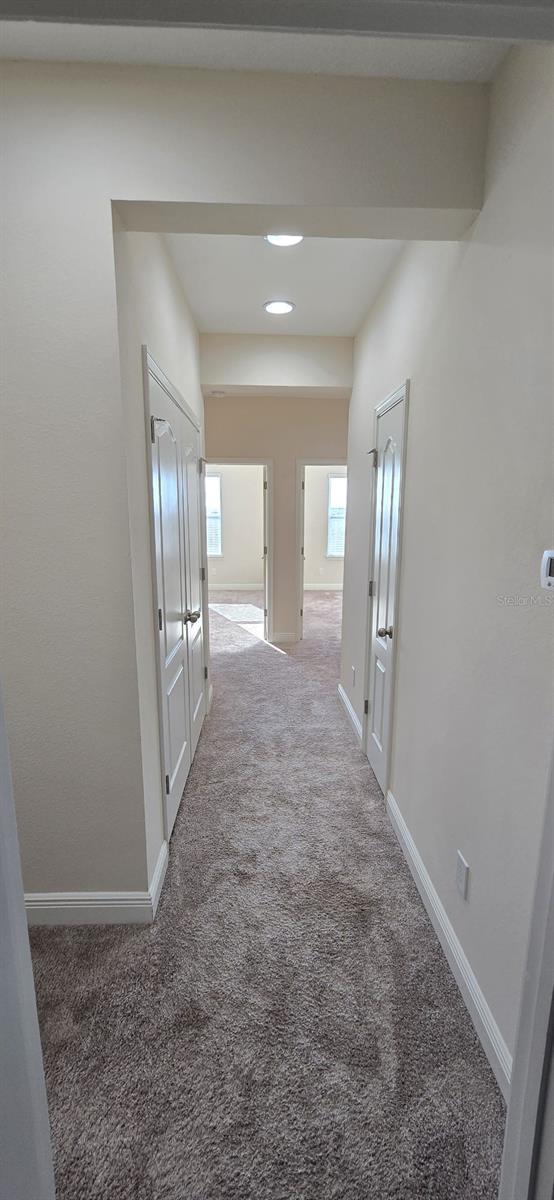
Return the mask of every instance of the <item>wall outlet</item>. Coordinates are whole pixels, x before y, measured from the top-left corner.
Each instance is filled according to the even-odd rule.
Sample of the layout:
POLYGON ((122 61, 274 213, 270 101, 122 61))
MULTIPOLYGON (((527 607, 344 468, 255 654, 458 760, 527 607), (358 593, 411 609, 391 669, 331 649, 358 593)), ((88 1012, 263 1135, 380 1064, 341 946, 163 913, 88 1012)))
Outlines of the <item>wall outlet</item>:
POLYGON ((469 878, 470 869, 467 862, 459 850, 457 853, 456 876, 456 885, 458 891, 464 900, 468 898, 469 878))
POLYGON ((356 679, 356 669, 353 665, 351 669, 352 671, 352 686, 355 687, 356 679))

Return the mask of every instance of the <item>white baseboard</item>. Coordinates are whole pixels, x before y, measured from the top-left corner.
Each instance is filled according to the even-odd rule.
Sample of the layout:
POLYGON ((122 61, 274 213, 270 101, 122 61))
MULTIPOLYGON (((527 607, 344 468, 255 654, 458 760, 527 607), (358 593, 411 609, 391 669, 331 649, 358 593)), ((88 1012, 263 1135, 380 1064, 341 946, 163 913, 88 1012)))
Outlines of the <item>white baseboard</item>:
POLYGON ((222 591, 246 591, 263 592, 264 585, 262 580, 260 583, 217 583, 208 581, 208 588, 209 592, 222 591))
POLYGON ((389 790, 387 797, 387 809, 394 829, 427 912, 429 916, 470 1015, 475 1028, 504 1097, 509 1100, 511 1083, 512 1057, 460 942, 455 932, 394 797, 389 790))
POLYGON ((339 592, 343 590, 343 584, 321 583, 323 582, 309 583, 304 582, 304 592, 315 591, 321 590, 322 591, 337 591, 339 592))
POLYGON ((269 640, 274 644, 281 645, 296 643, 299 639, 296 633, 284 632, 286 633, 275 633, 269 640))
POLYGON ((342 684, 338 684, 338 696, 349 718, 358 741, 361 746, 362 743, 362 725, 352 705, 342 684))
POLYGON ((140 892, 27 893, 25 897, 28 925, 70 925, 151 923, 157 910, 168 861, 168 846, 165 840, 162 845, 148 890, 140 892))

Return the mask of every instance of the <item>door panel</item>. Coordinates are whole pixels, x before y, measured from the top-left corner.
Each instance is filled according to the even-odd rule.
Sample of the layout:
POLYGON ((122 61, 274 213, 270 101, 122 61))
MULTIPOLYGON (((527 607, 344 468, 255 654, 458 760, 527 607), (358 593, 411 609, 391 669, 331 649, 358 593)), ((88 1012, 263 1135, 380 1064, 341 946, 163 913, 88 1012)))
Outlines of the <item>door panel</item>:
POLYGON ((188 732, 186 722, 187 705, 186 690, 186 681, 184 668, 182 663, 175 677, 169 687, 167 697, 167 712, 169 736, 169 755, 170 783, 174 780, 179 767, 188 742, 188 732))
POLYGON ((399 547, 399 532, 403 475, 404 431, 406 400, 406 391, 402 388, 397 397, 377 415, 377 467, 375 484, 373 577, 374 581, 369 651, 369 708, 366 738, 366 753, 382 791, 387 789, 392 727, 392 712, 396 626, 396 584, 399 547))
POLYGON ((164 655, 166 664, 183 643, 184 637, 183 617, 184 601, 181 553, 182 519, 180 496, 179 447, 172 428, 168 423, 157 421, 157 466, 160 494, 160 559, 162 575, 162 589, 165 609, 164 634, 164 655))
POLYGON ((202 558, 200 488, 203 484, 203 477, 199 470, 200 450, 198 432, 183 413, 183 459, 185 463, 187 518, 187 587, 188 609, 194 618, 187 623, 192 754, 194 754, 205 715, 204 636, 203 591, 201 578, 202 558))

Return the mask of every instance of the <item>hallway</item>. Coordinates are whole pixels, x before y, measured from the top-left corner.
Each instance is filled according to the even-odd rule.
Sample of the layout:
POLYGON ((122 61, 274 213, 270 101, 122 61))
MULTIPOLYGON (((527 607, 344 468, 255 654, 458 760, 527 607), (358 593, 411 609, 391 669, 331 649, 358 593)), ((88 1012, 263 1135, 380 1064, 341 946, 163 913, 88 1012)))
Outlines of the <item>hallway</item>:
POLYGON ((279 651, 215 613, 210 614, 215 698, 195 757, 172 841, 168 877, 153 927, 34 929, 31 934, 60 1200, 374 1200, 495 1200, 505 1120, 503 1102, 385 814, 383 800, 337 700, 340 596, 311 593, 304 643, 279 651))

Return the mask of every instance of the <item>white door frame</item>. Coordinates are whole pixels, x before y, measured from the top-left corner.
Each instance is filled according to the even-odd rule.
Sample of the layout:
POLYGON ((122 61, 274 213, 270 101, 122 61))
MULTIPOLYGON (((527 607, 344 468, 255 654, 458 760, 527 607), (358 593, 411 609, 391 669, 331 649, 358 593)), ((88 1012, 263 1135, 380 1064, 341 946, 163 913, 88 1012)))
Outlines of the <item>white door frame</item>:
MULTIPOLYGON (((141 348, 142 357, 145 434, 149 507, 150 551, 152 598, 152 627, 155 646, 158 700, 158 723, 159 733, 161 798, 164 826, 164 836, 168 837, 163 799, 165 792, 165 780, 163 756, 164 738, 162 704, 160 691, 161 669, 159 632, 157 616, 158 608, 156 573, 156 543, 155 538, 153 486, 152 482, 151 425, 150 392, 148 378, 150 373, 176 405, 190 421, 199 434, 201 456, 204 452, 204 434, 197 415, 164 373, 144 343, 141 348)), ((205 710, 207 714, 210 706, 212 691, 209 675, 209 616, 207 590, 205 515, 205 489, 201 485, 199 493, 201 535, 202 568, 203 635, 205 710)), ((201 479, 205 460, 202 456, 199 460, 201 479)))
MULTIPOLYGON (((546 1168, 547 1132, 545 1125, 547 1104, 552 1105, 552 1095, 547 1096, 548 1074, 552 1088, 552 1018, 554 1003, 554 860, 552 852, 554 841, 554 754, 547 793, 547 799, 529 940, 512 1075, 511 1091, 507 1116, 499 1200, 535 1200, 543 1155, 546 1168)), ((545 1194, 545 1183, 541 1180, 541 1195, 545 1194)))
POLYGON ((305 508, 305 467, 310 466, 336 466, 347 467, 347 457, 335 456, 321 458, 311 457, 296 458, 295 483, 295 515, 296 535, 295 539, 296 613, 296 640, 300 641, 303 637, 303 607, 304 585, 304 530, 305 508))
MULTIPOLYGON (((396 685, 397 656, 399 621, 399 603, 402 557, 403 520, 407 449, 408 412, 410 382, 407 378, 404 383, 375 407, 372 439, 374 448, 367 453, 371 456, 377 444, 378 419, 398 403, 404 403, 403 422, 403 449, 398 528, 397 556, 394 600, 395 630, 392 647, 391 674, 392 686, 390 735, 387 753, 387 763, 385 797, 390 781, 390 759, 394 730, 394 705, 396 685)), ((362 750, 366 754, 369 714, 370 661, 373 607, 373 589, 375 558, 375 541, 374 530, 376 499, 375 481, 377 460, 374 455, 373 462, 368 458, 368 469, 371 473, 371 497, 370 506, 368 570, 366 592, 366 625, 364 667, 364 712, 362 720, 362 750)))
MULTIPOLYGON (((218 465, 226 466, 239 465, 259 466, 265 469, 268 484, 267 495, 267 587, 268 611, 266 624, 267 632, 267 641, 272 642, 274 634, 274 491, 274 459, 254 456, 246 458, 241 458, 222 456, 216 456, 206 460, 206 467, 210 469, 218 465)), ((204 518, 204 527, 206 523, 204 518)))
POLYGON ((30 1197, 39 1197, 43 1200, 55 1200, 55 1191, 47 1100, 24 897, 5 719, 2 698, 0 694, 0 946, 2 962, 0 973, 0 1085, 2 1089, 2 1122, 0 1126, 0 1193, 11 1200, 26 1200, 30 1197))

